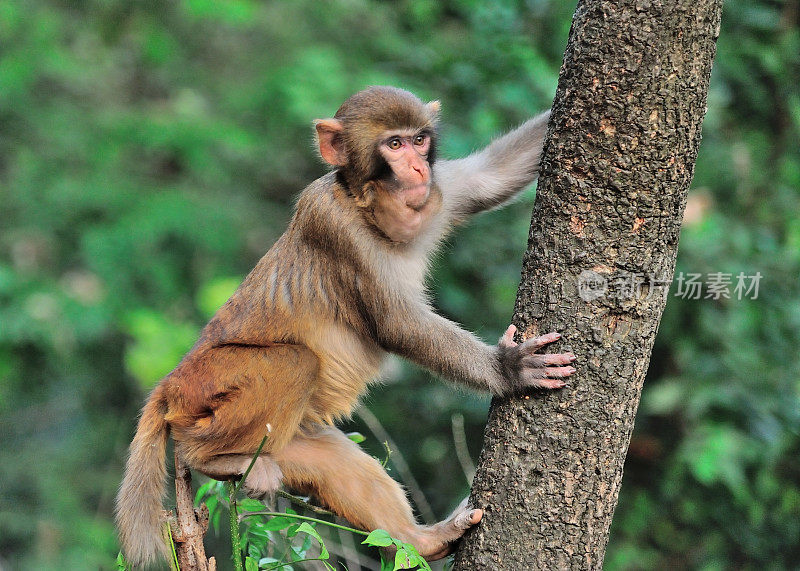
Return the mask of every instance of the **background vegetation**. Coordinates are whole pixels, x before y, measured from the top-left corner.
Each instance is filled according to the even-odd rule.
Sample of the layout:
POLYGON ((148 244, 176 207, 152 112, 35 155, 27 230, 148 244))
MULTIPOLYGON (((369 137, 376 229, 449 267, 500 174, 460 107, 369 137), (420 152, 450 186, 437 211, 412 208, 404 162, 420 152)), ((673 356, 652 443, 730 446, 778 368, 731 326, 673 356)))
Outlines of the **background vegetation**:
MULTIPOLYGON (((362 0, 278 2, 191 0, 6 0, 0 3, 0 569, 109 569, 118 549, 112 524, 113 499, 138 409, 148 388, 175 365, 202 325, 282 231, 298 190, 325 171, 311 148, 311 119, 331 115, 346 96, 369 84, 395 84, 443 102, 444 155, 462 155, 551 103, 574 4, 557 1, 405 0, 393 3, 362 0)), ((800 8, 797 1, 733 0, 726 2, 703 139, 680 250, 678 272, 762 273, 758 300, 670 298, 658 338, 631 448, 606 563, 608 569, 692 568, 795 569, 800 561, 800 86, 800 8)), ((418 369, 392 361, 384 385, 365 401, 395 439, 439 516, 468 491, 454 451, 450 416, 464 413, 469 451, 477 456, 488 399, 455 391, 418 369)), ((482 216, 452 237, 430 282, 439 308, 488 340, 497 338, 510 318, 531 209, 532 192, 512 207, 482 216)), ((381 444, 358 422, 374 451, 380 456, 381 444)))

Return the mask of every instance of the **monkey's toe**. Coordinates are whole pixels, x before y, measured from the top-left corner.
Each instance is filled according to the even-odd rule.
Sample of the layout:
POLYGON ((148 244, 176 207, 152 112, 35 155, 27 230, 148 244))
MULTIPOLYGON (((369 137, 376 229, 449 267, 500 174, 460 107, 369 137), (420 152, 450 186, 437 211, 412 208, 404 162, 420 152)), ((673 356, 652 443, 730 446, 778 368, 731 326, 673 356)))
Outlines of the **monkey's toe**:
POLYGON ((434 536, 429 541, 417 546, 423 556, 430 561, 438 560, 452 553, 456 545, 467 529, 480 522, 483 515, 483 510, 475 508, 468 507, 465 500, 453 513, 450 517, 433 528, 434 536))
POLYGON ((481 521, 484 512, 480 509, 471 509, 467 508, 466 510, 456 515, 453 521, 454 526, 459 529, 465 530, 478 523, 481 521))

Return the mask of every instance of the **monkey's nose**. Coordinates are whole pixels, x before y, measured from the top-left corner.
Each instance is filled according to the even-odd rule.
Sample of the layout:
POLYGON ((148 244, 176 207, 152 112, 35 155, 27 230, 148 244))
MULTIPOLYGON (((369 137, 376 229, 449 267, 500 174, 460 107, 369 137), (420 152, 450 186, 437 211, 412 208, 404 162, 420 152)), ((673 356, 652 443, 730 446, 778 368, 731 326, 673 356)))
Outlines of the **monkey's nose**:
POLYGON ((410 164, 412 170, 411 174, 414 176, 418 175, 420 182, 427 182, 429 174, 429 170, 427 169, 425 165, 418 162, 414 162, 410 164))

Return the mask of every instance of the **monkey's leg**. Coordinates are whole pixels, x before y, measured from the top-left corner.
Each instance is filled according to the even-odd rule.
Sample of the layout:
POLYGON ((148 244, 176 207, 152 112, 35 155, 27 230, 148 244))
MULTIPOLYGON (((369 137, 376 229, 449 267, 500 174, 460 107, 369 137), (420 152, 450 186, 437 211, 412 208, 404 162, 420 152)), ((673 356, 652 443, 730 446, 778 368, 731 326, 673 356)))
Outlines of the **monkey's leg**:
POLYGON ((263 439, 267 437, 263 450, 243 485, 254 498, 272 495, 280 486, 281 472, 271 455, 272 450, 285 445, 295 434, 305 413, 317 369, 317 359, 308 348, 298 345, 275 345, 270 347, 247 346, 225 346, 214 348, 185 363, 167 380, 166 391, 173 396, 168 403, 167 415, 177 450, 189 466, 219 480, 237 478, 244 473, 263 439))
MULTIPOLYGON (((282 473, 276 462, 268 455, 262 453, 255 461, 252 468, 243 485, 249 497, 259 499, 272 498, 281 485, 282 473)), ((227 454, 216 456, 201 464, 195 464, 194 468, 210 477, 219 480, 225 480, 242 476, 252 460, 251 456, 240 454, 227 454)))
POLYGON ((461 537, 466 529, 480 521, 482 510, 468 508, 465 501, 447 520, 431 526, 420 526, 415 522, 410 505, 401 486, 388 475, 378 461, 364 452, 340 431, 331 427, 320 427, 316 432, 297 436, 284 448, 274 454, 274 458, 284 475, 284 482, 292 487, 314 495, 336 513, 350 521, 353 525, 367 530, 384 529, 394 537, 413 544, 423 556, 431 560, 443 557, 450 551, 450 543, 461 537))

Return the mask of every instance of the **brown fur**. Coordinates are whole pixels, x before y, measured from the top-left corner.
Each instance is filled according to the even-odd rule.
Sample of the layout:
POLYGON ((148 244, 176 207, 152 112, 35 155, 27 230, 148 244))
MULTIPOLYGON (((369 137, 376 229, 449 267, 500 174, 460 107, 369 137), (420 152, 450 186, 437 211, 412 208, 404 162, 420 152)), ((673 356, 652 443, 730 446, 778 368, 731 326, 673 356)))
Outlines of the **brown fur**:
MULTIPOLYGON (((425 161, 433 162, 437 104, 424 104, 409 93, 391 88, 371 88, 348 99, 333 119, 317 122, 321 153, 340 167, 303 190, 290 226, 203 330, 197 344, 151 394, 140 419, 117 502, 117 520, 122 547, 131 564, 147 564, 163 553, 158 524, 165 475, 163 458, 168 433, 188 465, 219 479, 241 476, 270 424, 271 432, 261 457, 245 483, 255 495, 271 494, 282 480, 291 487, 312 493, 337 513, 364 529, 382 527, 397 537, 413 542, 424 556, 439 557, 482 513, 462 506, 450 518, 434 526, 419 526, 402 490, 377 463, 331 425, 349 414, 378 372, 385 351, 397 352, 451 379, 499 394, 524 386, 559 386, 521 361, 531 351, 510 341, 493 348, 432 311, 423 286, 430 255, 451 224, 483 205, 492 206, 512 196, 534 179, 546 116, 532 121, 495 143, 497 151, 435 166, 423 204, 407 205, 404 177, 380 164, 380 138, 397 130, 430 133, 433 141, 425 161)), ((565 368, 549 375, 559 377, 569 374, 565 368)))

